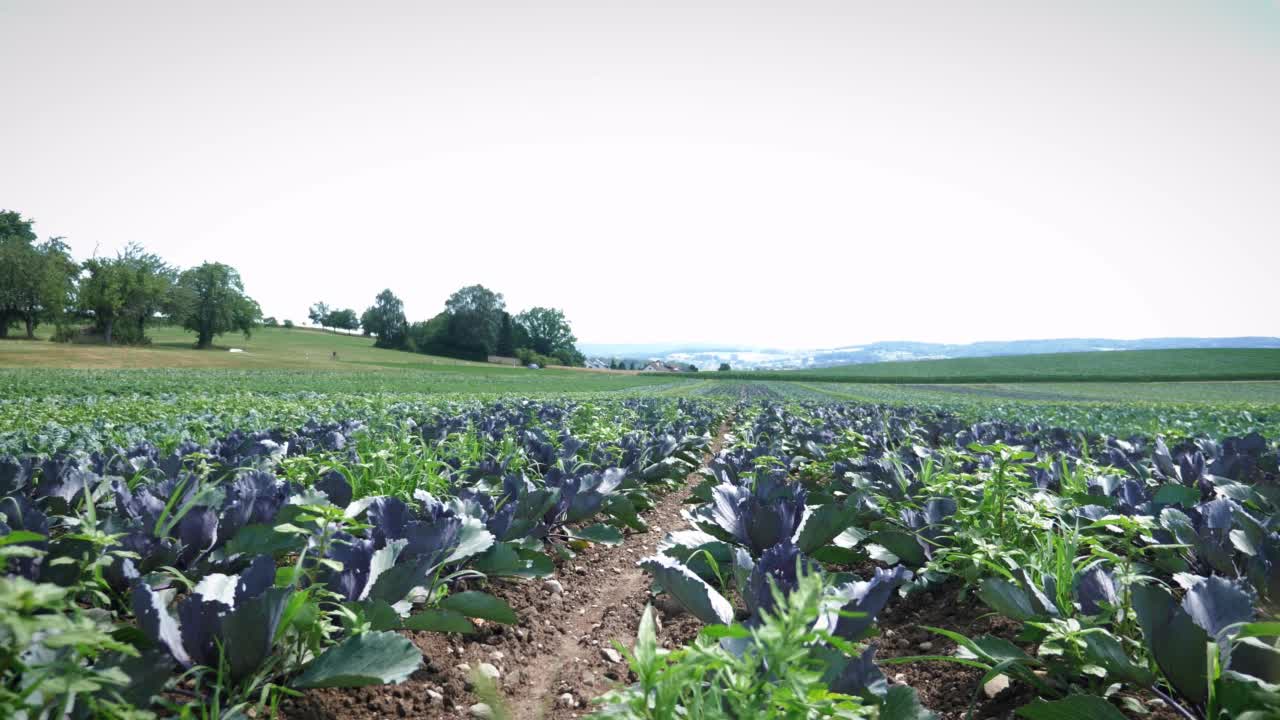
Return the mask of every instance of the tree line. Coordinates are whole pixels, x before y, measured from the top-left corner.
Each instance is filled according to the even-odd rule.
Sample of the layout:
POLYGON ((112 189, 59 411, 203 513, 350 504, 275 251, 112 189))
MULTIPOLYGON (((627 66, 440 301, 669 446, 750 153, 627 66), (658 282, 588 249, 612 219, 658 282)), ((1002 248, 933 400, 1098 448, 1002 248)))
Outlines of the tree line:
POLYGON ((35 329, 44 323, 55 326, 53 340, 70 341, 87 334, 99 337, 107 344, 146 344, 146 328, 157 322, 169 322, 196 334, 196 347, 209 348, 216 336, 236 330, 247 335, 262 318, 259 304, 246 295, 238 271, 224 264, 213 262, 182 270, 133 243, 114 257, 93 257, 78 263, 61 237, 39 242, 31 221, 14 211, 0 211, 0 338, 5 338, 15 323, 23 325, 27 338, 35 338, 35 329))
POLYGON ((321 301, 310 307, 309 319, 320 327, 347 330, 362 329, 364 334, 374 336, 377 347, 472 360, 485 360, 490 356, 514 357, 525 363, 581 366, 585 359, 575 346, 576 338, 562 310, 545 307, 534 307, 513 315, 506 309, 504 296, 481 285, 471 285, 458 290, 448 298, 442 311, 428 320, 410 323, 406 318, 402 301, 389 289, 383 290, 357 319, 354 309, 336 309, 321 301))
MULTIPOLYGON (((239 273, 229 265, 213 262, 182 270, 133 243, 113 257, 93 257, 78 263, 61 237, 39 242, 32 221, 13 211, 0 211, 0 338, 7 337, 11 327, 21 323, 30 339, 41 324, 54 325, 53 340, 70 341, 89 335, 108 344, 145 344, 147 328, 157 323, 176 324, 195 334, 197 348, 210 348, 216 336, 237 330, 248 336, 255 325, 278 326, 275 317, 263 318, 259 304, 246 294, 239 273)), ((482 361, 493 355, 519 358, 523 363, 582 365, 585 359, 575 346, 576 339, 561 309, 534 307, 514 315, 507 311, 502 294, 474 284, 452 293, 441 312, 426 321, 408 323, 401 299, 385 289, 362 314, 320 302, 310 308, 309 319, 319 327, 350 331, 361 330, 379 347, 482 361)))

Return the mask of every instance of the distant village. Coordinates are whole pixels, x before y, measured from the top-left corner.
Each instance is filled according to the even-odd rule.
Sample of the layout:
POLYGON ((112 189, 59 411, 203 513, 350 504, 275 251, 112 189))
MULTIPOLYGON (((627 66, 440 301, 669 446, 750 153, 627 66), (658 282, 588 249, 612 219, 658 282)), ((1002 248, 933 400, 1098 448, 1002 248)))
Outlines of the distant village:
POLYGON ((597 358, 588 358, 585 362, 585 367, 595 369, 632 370, 643 372, 663 372, 668 373, 695 372, 699 370, 697 366, 690 363, 684 363, 658 359, 653 359, 646 361, 597 358))

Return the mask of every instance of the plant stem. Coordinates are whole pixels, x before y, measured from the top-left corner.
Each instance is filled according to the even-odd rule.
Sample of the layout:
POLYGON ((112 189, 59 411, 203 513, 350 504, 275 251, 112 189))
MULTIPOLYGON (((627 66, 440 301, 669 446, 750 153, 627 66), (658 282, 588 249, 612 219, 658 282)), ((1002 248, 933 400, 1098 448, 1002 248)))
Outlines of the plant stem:
POLYGON ((1177 712, 1188 720, 1200 720, 1198 717, 1175 701, 1174 699, 1162 691, 1155 685, 1153 684, 1149 689, 1162 700, 1177 712))

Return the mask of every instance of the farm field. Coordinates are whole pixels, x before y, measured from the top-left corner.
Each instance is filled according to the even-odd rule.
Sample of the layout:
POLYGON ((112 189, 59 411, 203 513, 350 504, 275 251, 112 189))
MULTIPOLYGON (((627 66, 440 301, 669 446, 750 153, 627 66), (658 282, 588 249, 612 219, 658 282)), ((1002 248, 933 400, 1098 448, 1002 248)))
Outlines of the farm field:
MULTIPOLYGON (((1222 718, 1280 709, 1273 617, 1280 588, 1277 478, 1278 382, 905 385, 721 380, 509 369, 467 364, 396 368, 374 353, 368 368, 206 368, 0 370, 0 476, 5 627, 28 652, 5 666, 5 686, 35 692, 0 696, 0 708, 71 708, 87 717, 181 716, 195 706, 211 717, 360 718, 645 718, 709 702, 735 718, 774 706, 782 717, 957 718, 966 717, 1222 718)), ((286 366, 297 349, 259 348, 286 366)))
POLYGON ((1099 382, 1109 381, 1136 382, 1216 380, 1280 380, 1280 349, 1187 349, 1183 350, 1136 350, 1132 351, 1061 353, 856 364, 833 367, 780 372, 717 374, 738 379, 753 379, 863 383, 954 383, 1099 382))
POLYGON ((1147 3, 643 2, 539 3, 122 3, 0 1, 0 68, 7 105, 0 142, 0 720, 1280 720, 1280 241, 1280 1, 1147 3))
POLYGON ((773 387, 792 385, 803 396, 858 402, 883 403, 945 410, 975 421, 994 417, 1123 435, 1134 433, 1158 434, 1176 431, 1220 435, 1254 431, 1275 434, 1280 431, 1280 382, 1252 382, 1094 383, 962 384, 911 385, 905 384, 796 383, 777 384, 773 387))

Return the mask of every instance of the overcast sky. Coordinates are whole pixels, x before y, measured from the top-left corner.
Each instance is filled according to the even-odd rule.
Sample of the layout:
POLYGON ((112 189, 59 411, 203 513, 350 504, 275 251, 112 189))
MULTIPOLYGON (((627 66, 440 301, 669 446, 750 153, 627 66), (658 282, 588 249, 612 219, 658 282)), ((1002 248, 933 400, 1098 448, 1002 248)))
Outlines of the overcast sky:
POLYGON ((699 341, 808 347, 886 340, 958 341, 1079 336, 1280 335, 1280 4, 1274 0, 917 2, 862 1, 493 3, 489 2, 78 2, 0 0, 0 206, 35 218, 40 236, 65 235, 78 256, 113 253, 132 240, 184 267, 211 259, 234 265, 267 314, 301 321, 317 299, 362 310, 386 286, 404 299, 409 319, 427 319, 457 287, 478 282, 504 293, 513 312, 536 304, 562 307, 584 343, 699 341))

